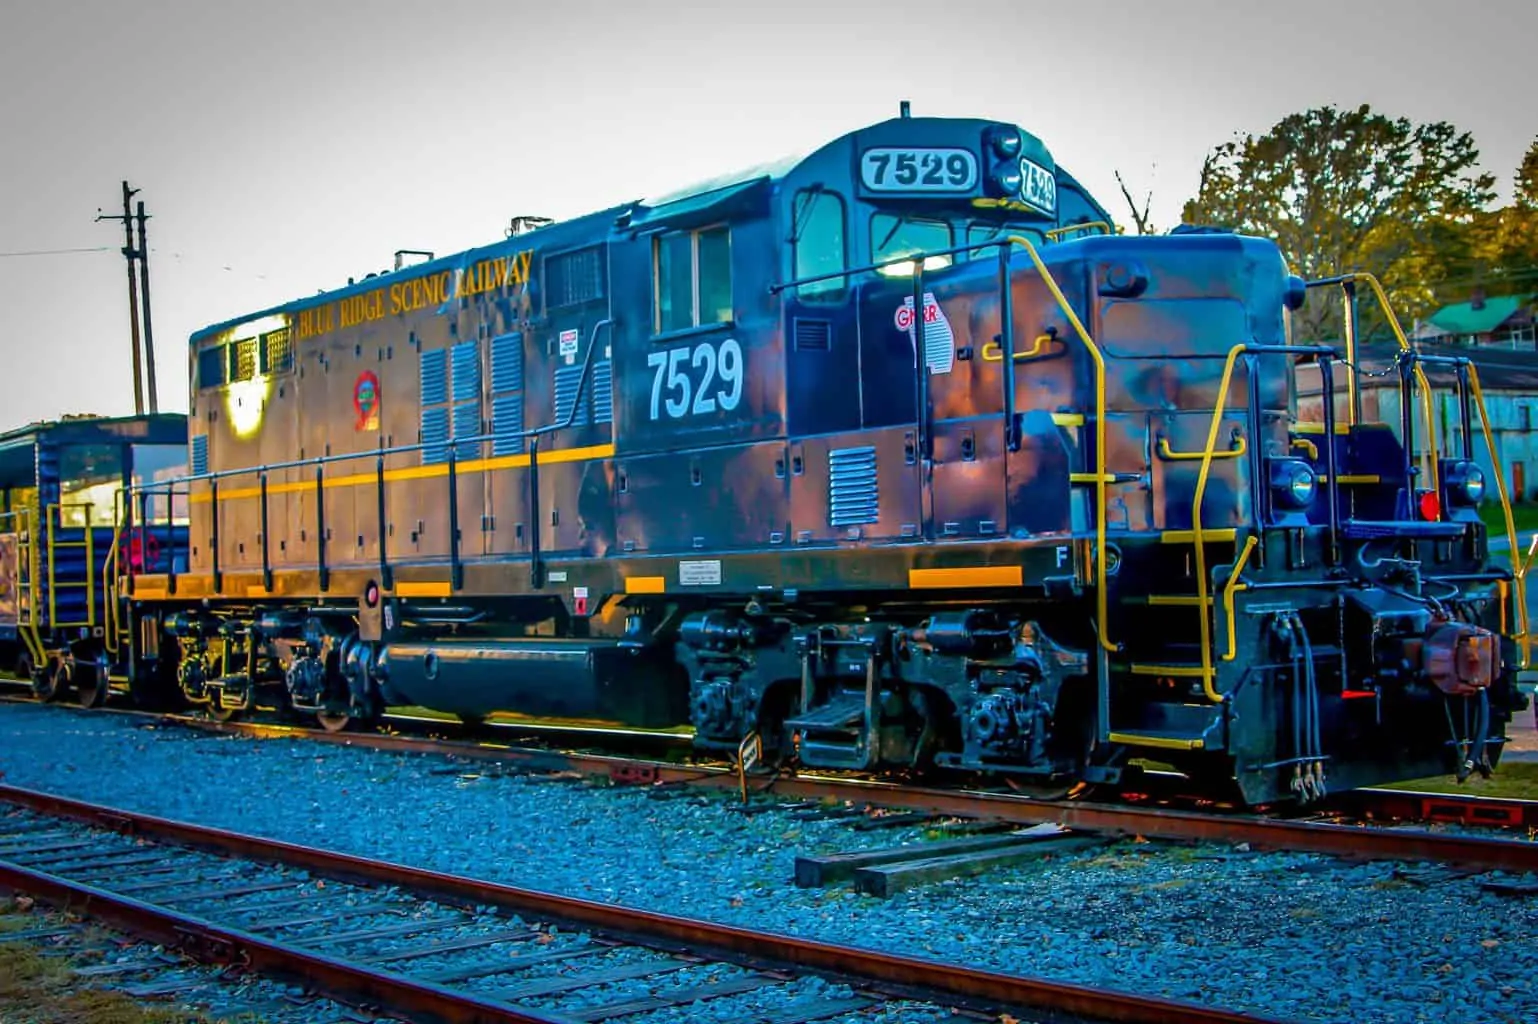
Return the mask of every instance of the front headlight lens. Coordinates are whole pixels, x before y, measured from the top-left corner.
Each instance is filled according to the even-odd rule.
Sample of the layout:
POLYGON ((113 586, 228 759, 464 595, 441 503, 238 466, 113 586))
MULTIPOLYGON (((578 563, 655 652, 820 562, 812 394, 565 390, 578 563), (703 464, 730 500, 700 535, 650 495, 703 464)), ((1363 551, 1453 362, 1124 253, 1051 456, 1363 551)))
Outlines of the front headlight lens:
POLYGON ((1465 505, 1477 505, 1485 495, 1486 481, 1482 469, 1472 461, 1459 461, 1446 463, 1445 474, 1449 502, 1465 505))
POLYGON ((1298 459, 1274 460, 1271 465, 1271 486, 1280 504, 1293 509, 1304 509, 1313 503, 1317 490, 1317 475, 1310 465, 1298 459))

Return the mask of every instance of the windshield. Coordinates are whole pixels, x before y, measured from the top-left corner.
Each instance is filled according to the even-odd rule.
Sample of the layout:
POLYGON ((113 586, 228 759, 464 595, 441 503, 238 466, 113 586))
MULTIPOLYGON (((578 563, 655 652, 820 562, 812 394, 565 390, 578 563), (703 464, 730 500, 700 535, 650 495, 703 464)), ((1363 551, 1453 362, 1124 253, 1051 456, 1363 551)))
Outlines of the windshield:
MULTIPOLYGON (((906 217, 878 212, 871 219, 871 249, 875 263, 915 254, 951 248, 955 243, 951 225, 943 221, 906 217)), ((881 268, 879 272, 886 276, 911 276, 915 269, 912 261, 881 268)), ((924 270, 931 271, 950 266, 953 261, 952 256, 935 256, 924 259, 924 270)))

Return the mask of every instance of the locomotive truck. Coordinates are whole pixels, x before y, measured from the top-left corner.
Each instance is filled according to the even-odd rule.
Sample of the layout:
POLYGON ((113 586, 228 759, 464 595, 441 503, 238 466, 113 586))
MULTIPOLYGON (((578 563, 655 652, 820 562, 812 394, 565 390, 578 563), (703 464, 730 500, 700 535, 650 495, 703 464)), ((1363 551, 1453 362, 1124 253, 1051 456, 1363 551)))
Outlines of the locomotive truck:
POLYGON ((165 528, 147 509, 186 508, 184 566, 121 573, 128 687, 149 695, 169 688, 221 718, 250 711, 263 690, 336 729, 404 703, 477 720, 497 712, 639 728, 690 727, 701 750, 859 772, 980 773, 1035 785, 1112 784, 1149 761, 1255 804, 1437 772, 1488 772, 1498 760, 1527 648, 1523 576, 1492 563, 1477 508, 1487 485, 1470 449, 1484 412, 1473 367, 1446 360, 1466 425, 1457 451, 1415 412, 1429 396, 1425 356, 1400 337, 1401 416, 1389 424, 1362 418, 1353 345, 1298 343, 1288 324, 1304 300, 1356 303, 1383 297, 1369 275, 1303 282, 1271 241, 1210 227, 1128 238, 1039 138, 1013 124, 977 119, 903 115, 835 138, 808 156, 538 228, 227 321, 191 336, 188 475, 131 488, 132 528, 165 528), (1319 422, 1298 419, 1292 369, 1316 363, 1325 393, 1319 422))

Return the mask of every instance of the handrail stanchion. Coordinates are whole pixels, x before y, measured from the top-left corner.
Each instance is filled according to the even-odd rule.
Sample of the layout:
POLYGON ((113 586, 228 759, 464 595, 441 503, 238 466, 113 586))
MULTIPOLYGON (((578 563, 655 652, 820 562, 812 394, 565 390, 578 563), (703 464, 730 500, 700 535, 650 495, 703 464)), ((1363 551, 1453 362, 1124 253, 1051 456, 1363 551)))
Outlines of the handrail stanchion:
POLYGON ((448 468, 447 475, 448 487, 450 578, 450 589, 457 592, 462 586, 462 565, 460 555, 460 540, 457 465, 457 452, 452 445, 448 453, 448 468))
POLYGON ((316 529, 318 587, 320 592, 325 593, 329 588, 329 572, 326 556, 326 547, 327 541, 325 519, 324 464, 317 460, 315 472, 316 529))
POLYGON ((1000 247, 998 251, 1000 299, 1000 333, 998 338, 1002 359, 1001 367, 1005 424, 1004 436, 1007 451, 1018 451, 1021 445, 1021 433, 1016 414, 1016 382, 1014 362, 1012 292, 1009 276, 1009 247, 1000 247))
POLYGON ((1339 513, 1337 497, 1339 491, 1338 454, 1335 436, 1335 422, 1333 364, 1331 357, 1327 354, 1318 356, 1320 371, 1326 471, 1328 482, 1326 489, 1328 532, 1327 549, 1326 553, 1328 562, 1333 565, 1339 562, 1339 513))
POLYGON ((269 528, 268 474, 264 471, 259 476, 260 511, 259 518, 260 526, 263 585, 264 590, 270 593, 272 587, 273 577, 270 561, 269 528))
POLYGON ((210 543, 212 562, 212 584, 215 594, 222 592, 222 582, 220 549, 219 512, 219 481, 217 477, 210 480, 210 543))
POLYGON ((387 525, 385 486, 385 457, 382 444, 376 463, 376 495, 378 534, 380 585, 385 590, 393 590, 393 582, 387 556, 386 533, 387 525))

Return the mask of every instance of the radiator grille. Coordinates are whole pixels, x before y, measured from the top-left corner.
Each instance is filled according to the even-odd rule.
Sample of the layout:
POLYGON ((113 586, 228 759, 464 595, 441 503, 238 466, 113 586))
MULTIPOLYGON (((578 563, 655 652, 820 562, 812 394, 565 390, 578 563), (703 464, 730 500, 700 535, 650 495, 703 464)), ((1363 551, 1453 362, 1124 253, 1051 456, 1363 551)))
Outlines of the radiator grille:
MULTIPOLYGON (((580 365, 558 367, 555 372, 555 424, 564 424, 576 398, 584 368, 580 365)), ((569 426, 585 426, 589 421, 584 403, 577 410, 569 426)))
POLYGON ((826 320, 798 319, 794 320, 794 349, 805 351, 828 351, 831 346, 831 323, 826 320))
POLYGON ((872 446, 832 450, 829 454, 829 520, 831 525, 840 526, 873 523, 879 520, 879 504, 876 449, 872 446))
POLYGON ((422 406, 438 405, 448 401, 446 352, 440 349, 421 351, 420 356, 420 401, 422 406))
POLYGON ((421 410, 421 442, 427 446, 423 451, 423 463, 443 462, 447 460, 448 451, 447 442, 449 434, 449 412, 446 406, 421 410))
POLYGON ((612 371, 612 362, 608 358, 595 365, 592 386, 593 422, 598 424, 613 423, 612 371))
POLYGON ((190 470, 193 475, 202 475, 208 473, 209 444, 207 435, 196 435, 191 438, 190 470))
MULTIPOLYGON (((480 367, 478 345, 474 340, 455 344, 452 350, 452 361, 453 377, 452 384, 453 398, 456 403, 477 400, 480 395, 480 367)), ((456 434, 460 433, 456 425, 456 434)))
POLYGON ((523 341, 521 333, 514 333, 493 338, 491 342, 491 386, 494 393, 523 390, 523 341))
POLYGON ((493 456, 522 454, 524 450, 524 437, 503 435, 518 434, 524 429, 523 406, 523 398, 521 394, 512 394, 493 399, 492 407, 492 430, 497 436, 493 444, 493 456))

